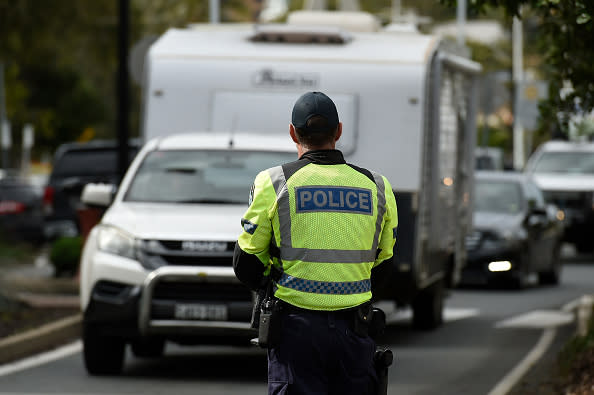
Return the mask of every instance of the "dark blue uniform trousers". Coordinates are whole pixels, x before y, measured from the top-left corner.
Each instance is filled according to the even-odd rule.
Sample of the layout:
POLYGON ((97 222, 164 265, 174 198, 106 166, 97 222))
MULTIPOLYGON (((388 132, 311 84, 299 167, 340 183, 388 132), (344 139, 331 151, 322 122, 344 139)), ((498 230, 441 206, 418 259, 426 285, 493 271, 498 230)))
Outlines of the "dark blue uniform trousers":
POLYGON ((311 311, 288 312, 284 311, 280 314, 281 335, 277 345, 268 350, 268 394, 273 395, 319 395, 344 394, 362 395, 371 394, 377 380, 373 364, 373 357, 375 350, 375 342, 369 337, 360 337, 352 331, 352 318, 343 313, 311 311))

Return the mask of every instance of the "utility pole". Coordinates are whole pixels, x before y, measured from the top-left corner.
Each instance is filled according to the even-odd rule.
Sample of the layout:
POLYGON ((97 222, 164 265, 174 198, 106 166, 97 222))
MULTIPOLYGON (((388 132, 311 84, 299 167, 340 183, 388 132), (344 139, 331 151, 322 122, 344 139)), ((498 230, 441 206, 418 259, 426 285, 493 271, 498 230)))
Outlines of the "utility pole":
POLYGON ((466 24, 467 10, 466 4, 467 0, 458 0, 457 3, 457 41, 458 45, 463 46, 465 45, 465 32, 466 24))
POLYGON ((8 165, 8 150, 5 146, 5 139, 7 139, 10 132, 6 114, 5 92, 4 79, 4 64, 0 60, 0 131, 2 142, 2 168, 7 169, 8 165))
POLYGON ((513 165, 514 169, 519 170, 523 169, 525 159, 524 134, 524 130, 519 112, 521 95, 523 84, 523 36, 522 21, 514 15, 512 27, 512 62, 513 94, 513 165))
POLYGON ((209 0, 209 20, 211 24, 216 24, 220 23, 220 1, 218 0, 209 0))
POLYGON ((129 21, 129 0, 119 0, 118 42, 117 102, 118 103, 117 118, 118 163, 118 170, 119 180, 121 181, 126 171, 128 164, 129 115, 129 82, 128 65, 129 21))

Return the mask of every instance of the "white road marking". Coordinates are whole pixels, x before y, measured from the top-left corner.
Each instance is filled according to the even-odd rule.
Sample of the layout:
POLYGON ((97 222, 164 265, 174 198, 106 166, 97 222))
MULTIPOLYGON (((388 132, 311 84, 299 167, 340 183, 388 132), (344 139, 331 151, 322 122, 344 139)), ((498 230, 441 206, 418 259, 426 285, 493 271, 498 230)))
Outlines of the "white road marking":
POLYGON ((444 320, 447 322, 468 318, 479 315, 480 311, 475 308, 452 308, 446 307, 444 311, 444 320))
POLYGON ((556 336, 557 328, 564 319, 566 319, 568 314, 572 316, 571 311, 575 309, 579 304, 580 297, 564 305, 560 311, 556 311, 554 316, 551 311, 538 311, 515 317, 499 322, 496 326, 507 328, 512 327, 519 327, 514 325, 502 326, 505 323, 514 323, 533 324, 537 322, 541 324, 547 324, 538 342, 528 354, 487 394, 490 395, 506 395, 530 369, 544 354, 548 349, 556 336), (558 325, 549 325, 555 321, 558 325))
POLYGON ((65 345, 53 350, 45 352, 0 366, 0 377, 31 368, 78 353, 82 351, 82 342, 79 340, 72 343, 65 345))
MULTIPOLYGON (((381 301, 373 304, 375 306, 383 310, 386 314, 386 321, 387 325, 408 322, 412 319, 412 310, 408 308, 397 309, 394 302, 381 301)), ((480 311, 475 308, 463 308, 445 307, 443 313, 445 322, 450 322, 479 315, 480 311)))
POLYGON ((487 395, 506 395, 515 385, 528 371, 542 356, 550 346, 556 334, 556 328, 549 328, 544 330, 536 346, 521 360, 519 364, 514 367, 487 395))
POLYGON ((555 310, 536 310, 530 312, 506 319, 495 324, 495 328, 548 328, 555 327, 572 323, 574 319, 573 313, 555 310))

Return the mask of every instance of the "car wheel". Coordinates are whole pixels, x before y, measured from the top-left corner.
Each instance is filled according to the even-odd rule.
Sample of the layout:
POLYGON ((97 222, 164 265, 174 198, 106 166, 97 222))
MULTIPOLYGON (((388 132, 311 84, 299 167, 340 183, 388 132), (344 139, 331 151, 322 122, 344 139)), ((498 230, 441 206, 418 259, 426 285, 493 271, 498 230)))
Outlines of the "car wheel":
POLYGON ((554 248, 552 259, 550 271, 540 272, 538 275, 540 284, 551 285, 555 285, 559 284, 561 271, 560 244, 554 248))
POLYGON ((421 291, 412 304, 413 316, 413 325, 415 329, 428 330, 435 329, 443 323, 443 307, 444 291, 443 280, 439 280, 438 282, 421 291))
POLYGON ((83 354, 85 366, 88 372, 93 375, 116 375, 120 374, 123 367, 125 346, 125 341, 119 338, 100 335, 96 329, 91 326, 83 326, 83 354))
POLYGON ((131 348, 132 352, 136 357, 143 358, 158 358, 162 356, 164 352, 165 344, 165 340, 158 338, 150 338, 148 339, 135 339, 131 344, 131 348))
POLYGON ((510 284, 513 289, 521 290, 526 288, 528 281, 528 277, 529 273, 527 267, 529 263, 529 259, 530 255, 526 252, 523 256, 520 262, 519 266, 512 275, 510 284))
POLYGON ((590 240, 581 240, 576 243, 575 246, 578 253, 585 254, 592 253, 594 249, 594 247, 591 242, 590 240))

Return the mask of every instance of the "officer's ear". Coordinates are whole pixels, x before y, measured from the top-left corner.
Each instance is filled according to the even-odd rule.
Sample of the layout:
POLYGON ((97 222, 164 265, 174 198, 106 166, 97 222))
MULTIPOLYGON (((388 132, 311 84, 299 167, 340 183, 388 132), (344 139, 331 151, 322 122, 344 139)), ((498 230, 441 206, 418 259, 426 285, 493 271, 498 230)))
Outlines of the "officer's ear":
POLYGON ((334 140, 335 142, 338 141, 342 134, 342 122, 339 122, 337 129, 337 131, 334 140))
POLYGON ((290 135, 292 139, 296 144, 300 144, 300 143, 297 137, 294 125, 292 124, 290 124, 290 135))

